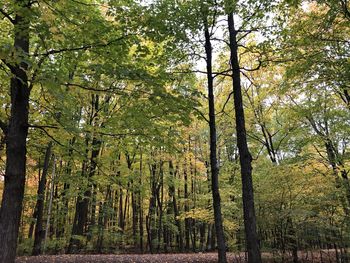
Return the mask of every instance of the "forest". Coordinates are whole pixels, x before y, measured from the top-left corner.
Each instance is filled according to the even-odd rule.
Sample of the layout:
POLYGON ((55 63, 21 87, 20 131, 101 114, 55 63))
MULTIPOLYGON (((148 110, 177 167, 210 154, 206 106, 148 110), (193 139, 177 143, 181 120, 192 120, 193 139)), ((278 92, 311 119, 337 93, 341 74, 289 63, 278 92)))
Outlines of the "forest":
POLYGON ((0 0, 0 263, 25 262, 262 262, 350 262, 350 1, 344 0, 0 0))

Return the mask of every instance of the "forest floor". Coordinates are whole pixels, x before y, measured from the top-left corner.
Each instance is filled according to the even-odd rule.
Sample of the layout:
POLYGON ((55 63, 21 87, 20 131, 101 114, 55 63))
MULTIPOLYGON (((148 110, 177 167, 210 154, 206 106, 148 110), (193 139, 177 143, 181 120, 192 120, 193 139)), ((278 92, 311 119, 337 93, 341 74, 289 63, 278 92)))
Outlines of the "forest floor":
MULTIPOLYGON (((33 256, 24 256, 16 258, 16 263, 76 263, 118 263, 122 262, 129 263, 143 263, 147 262, 152 263, 168 263, 187 262, 196 263, 217 262, 217 253, 188 253, 186 254, 125 254, 111 255, 113 254, 105 255, 48 255, 32 257, 33 256)), ((299 257, 300 263, 312 263, 325 262, 329 263, 336 262, 334 253, 322 253, 321 257, 319 252, 315 252, 313 253, 300 253, 299 257)), ((263 262, 269 263, 276 262, 293 262, 287 259, 282 260, 279 256, 268 253, 263 253, 263 262)), ((245 258, 244 253, 227 253, 228 262, 235 263, 243 263, 245 258)))

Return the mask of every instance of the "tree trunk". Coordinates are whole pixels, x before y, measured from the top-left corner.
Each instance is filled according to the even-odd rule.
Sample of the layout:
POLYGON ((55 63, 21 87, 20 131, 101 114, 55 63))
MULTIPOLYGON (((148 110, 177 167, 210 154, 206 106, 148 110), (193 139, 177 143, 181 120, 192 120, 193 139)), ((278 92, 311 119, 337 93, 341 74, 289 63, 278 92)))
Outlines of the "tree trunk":
MULTIPOLYGON (((189 203, 188 185, 188 181, 187 162, 187 158, 185 157, 183 170, 184 180, 184 194, 185 202, 184 207, 185 213, 188 213, 189 212, 189 208, 188 201, 189 203)), ((185 243, 186 251, 188 252, 190 249, 190 218, 186 217, 185 220, 185 243)), ((184 153, 186 157, 186 150, 184 150, 184 153)))
MULTIPOLYGON (((69 245, 68 249, 68 253, 72 253, 75 248, 80 249, 80 241, 73 236, 78 235, 83 236, 86 231, 86 227, 88 222, 89 203, 90 205, 93 192, 92 193, 93 187, 92 178, 95 174, 97 167, 97 161, 102 145, 102 140, 95 134, 93 134, 91 145, 90 144, 91 154, 89 160, 84 160, 82 167, 82 176, 87 175, 88 184, 86 189, 85 189, 83 197, 79 197, 77 198, 75 214, 74 222, 72 230, 72 236, 69 245)), ((97 125, 99 106, 99 96, 97 95, 92 97, 91 105, 92 111, 89 123, 94 127, 98 126, 97 125)), ((85 140, 86 146, 86 156, 88 156, 89 150, 89 137, 87 136, 85 140)))
POLYGON ((139 235, 140 250, 142 254, 143 252, 143 200, 142 191, 141 189, 142 185, 143 167, 142 150, 140 150, 140 162, 139 173, 140 171, 139 178, 139 183, 138 200, 139 218, 139 235))
POLYGON ((51 156, 51 152, 52 142, 50 142, 46 150, 43 168, 43 172, 40 180, 37 193, 36 214, 36 222, 34 238, 34 243, 32 253, 32 255, 37 255, 41 254, 41 244, 44 237, 43 224, 43 218, 44 202, 45 190, 49 165, 50 158, 51 156))
POLYGON ((170 159, 169 164, 170 181, 169 186, 169 198, 172 199, 172 202, 174 214, 174 220, 178 230, 177 239, 178 246, 178 250, 179 252, 183 252, 183 240, 181 224, 180 220, 178 218, 179 214, 176 197, 175 188, 176 171, 174 171, 174 167, 172 162, 170 159))
MULTIPOLYGON (((28 237, 30 240, 33 236, 34 230, 35 224, 36 226, 37 215, 38 203, 38 199, 36 203, 36 204, 33 210, 32 220, 31 220, 28 232, 28 237)), ((41 161, 39 157, 38 164, 39 164, 38 177, 38 187, 39 189, 41 179, 42 177, 41 173, 41 169, 40 165, 41 161)))
POLYGON ((24 192, 26 169, 26 140, 28 132, 29 98, 30 92, 27 73, 28 65, 25 61, 29 51, 29 27, 30 21, 25 16, 29 11, 30 6, 28 1, 20 1, 16 1, 19 7, 15 9, 17 12, 14 21, 14 47, 19 57, 23 61, 17 64, 8 65, 11 70, 12 76, 10 84, 11 110, 9 123, 6 134, 6 163, 4 188, 0 213, 0 263, 9 263, 14 262, 16 254, 17 242, 24 192))
POLYGON ((218 178, 219 174, 219 169, 217 159, 217 144, 216 131, 215 112, 214 91, 213 93, 214 86, 212 72, 212 48, 211 44, 209 31, 207 23, 205 23, 205 45, 207 68, 207 75, 209 107, 209 117, 210 139, 210 154, 211 176, 211 187, 213 199, 214 216, 216 233, 217 237, 218 251, 218 262, 222 263, 227 262, 226 255, 226 246, 224 233, 222 221, 221 208, 221 203, 219 189, 219 182, 218 178))
MULTIPOLYGON (((80 241, 75 237, 78 236, 82 236, 84 232, 84 227, 85 223, 84 219, 87 218, 87 214, 85 217, 84 212, 88 210, 84 208, 85 204, 82 197, 78 196, 76 202, 74 220, 71 235, 70 241, 68 246, 67 253, 72 253, 76 251, 74 250, 80 249, 80 241)), ((87 162, 88 161, 84 160, 82 166, 82 175, 83 177, 86 173, 87 168, 87 162)), ((84 193, 84 197, 85 199, 85 195, 84 193)))
POLYGON ((242 184, 244 221, 246 240, 246 245, 248 253, 248 263, 257 263, 261 262, 261 257, 257 233, 256 230, 256 220, 254 204, 253 184, 252 177, 252 158, 248 148, 245 125, 245 121, 241 88, 240 71, 238 57, 238 50, 237 37, 236 39, 237 32, 234 27, 234 20, 233 15, 231 12, 228 16, 228 22, 231 54, 230 59, 232 69, 234 100, 234 104, 236 119, 237 145, 239 150, 242 184))
POLYGON ((51 182, 50 194, 47 215, 46 228, 45 232, 44 243, 44 247, 43 249, 45 253, 47 239, 49 234, 50 221, 51 217, 52 207, 54 193, 55 175, 56 160, 54 156, 52 175, 51 182))
POLYGON ((151 195, 149 205, 148 216, 147 214, 146 220, 148 239, 148 241, 150 253, 154 253, 154 246, 156 242, 157 235, 156 222, 157 197, 158 189, 158 183, 156 177, 156 172, 157 167, 155 163, 154 164, 150 164, 150 171, 151 179, 150 177, 151 195))

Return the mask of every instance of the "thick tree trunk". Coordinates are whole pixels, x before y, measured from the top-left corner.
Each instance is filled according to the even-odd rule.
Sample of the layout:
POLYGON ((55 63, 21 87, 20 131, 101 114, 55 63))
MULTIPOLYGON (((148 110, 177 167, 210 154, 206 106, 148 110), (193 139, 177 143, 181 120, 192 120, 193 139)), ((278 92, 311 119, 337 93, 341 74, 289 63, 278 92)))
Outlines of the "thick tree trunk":
POLYGON ((45 190, 49 165, 49 163, 51 155, 51 151, 52 143, 50 142, 46 150, 43 168, 43 172, 40 180, 37 193, 36 214, 36 222, 34 238, 34 244, 33 246, 32 255, 37 255, 41 254, 41 244, 45 233, 43 229, 43 220, 44 202, 45 190))
POLYGON ((245 121, 241 86, 240 75, 240 71, 238 57, 238 46, 236 37, 237 33, 234 27, 234 19, 232 13, 228 15, 228 22, 231 54, 230 59, 232 69, 234 100, 234 104, 236 119, 237 145, 239 150, 242 184, 244 221, 246 240, 246 245, 248 253, 248 263, 257 263, 261 262, 261 257, 256 227, 256 220, 254 204, 253 184, 252 177, 252 158, 248 148, 245 125, 245 121))
POLYGON ((215 224, 216 234, 217 238, 218 252, 218 262, 222 263, 227 262, 226 255, 226 246, 224 233, 222 221, 221 208, 221 203, 219 189, 219 182, 218 178, 219 174, 219 169, 217 159, 217 146, 215 114, 214 87, 212 72, 212 48, 210 39, 210 35, 208 26, 205 22, 205 45, 207 68, 207 76, 209 104, 209 116, 210 138, 210 154, 211 176, 211 187, 213 199, 213 203, 215 224))
POLYGON ((9 263, 14 262, 16 253, 18 234, 22 208, 22 204, 24 193, 26 169, 26 140, 28 132, 29 97, 30 93, 27 74, 28 64, 24 62, 29 50, 29 20, 23 15, 28 13, 29 5, 28 1, 16 1, 19 6, 14 22, 14 47, 19 58, 23 58, 21 63, 9 66, 13 75, 10 84, 11 108, 11 113, 6 135, 6 158, 5 181, 0 213, 0 263, 9 263))

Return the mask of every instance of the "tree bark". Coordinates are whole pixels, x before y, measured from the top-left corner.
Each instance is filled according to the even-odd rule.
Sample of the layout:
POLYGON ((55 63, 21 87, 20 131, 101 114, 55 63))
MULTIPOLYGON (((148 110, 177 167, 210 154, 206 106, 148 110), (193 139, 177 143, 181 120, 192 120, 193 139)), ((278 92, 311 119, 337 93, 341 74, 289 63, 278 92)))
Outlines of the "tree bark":
POLYGON ((207 23, 205 21, 205 43, 207 75, 209 114, 210 141, 210 154, 211 176, 211 187, 213 199, 214 216, 216 233, 217 238, 218 252, 218 262, 222 263, 227 262, 226 255, 226 246, 224 233, 222 221, 221 208, 221 203, 219 189, 219 182, 218 178, 219 174, 219 169, 217 159, 217 148, 216 127, 215 112, 214 91, 213 93, 214 85, 214 81, 212 73, 212 48, 210 39, 210 35, 207 23))
POLYGON ((178 218, 179 214, 176 196, 175 189, 176 171, 174 171, 174 167, 172 162, 170 159, 169 164, 170 181, 169 186, 169 198, 173 200, 171 200, 173 206, 174 220, 178 230, 177 236, 176 241, 177 239, 178 250, 179 252, 183 252, 183 240, 181 224, 180 220, 178 218))
POLYGON ((52 157, 54 158, 53 163, 53 167, 52 174, 50 191, 49 196, 49 201, 47 214, 46 225, 44 241, 44 245, 43 249, 44 253, 46 248, 46 243, 49 235, 51 215, 52 211, 52 206, 54 195, 54 191, 56 172, 56 157, 52 157))
POLYGON ((10 83, 11 111, 9 123, 6 134, 6 158, 5 181, 0 213, 0 263, 9 263, 14 262, 16 254, 17 242, 24 193, 26 170, 26 140, 28 131, 29 98, 30 92, 27 73, 28 65, 25 58, 28 54, 29 50, 29 27, 30 21, 25 15, 29 12, 30 6, 29 1, 21 1, 17 0, 18 9, 14 21, 14 48, 22 61, 16 64, 8 65, 11 70, 12 76, 10 83))
MULTIPOLYGON (((76 249, 80 249, 81 242, 74 237, 75 235, 83 236, 86 231, 86 227, 88 223, 88 218, 89 206, 93 192, 93 186, 92 177, 94 176, 97 169, 97 161, 102 145, 102 141, 94 132, 91 144, 89 147, 89 137, 87 136, 85 140, 86 146, 86 156, 88 156, 90 147, 91 153, 89 160, 84 160, 82 166, 82 177, 86 174, 88 183, 84 193, 83 197, 79 196, 77 199, 76 206, 74 222, 72 230, 72 235, 67 252, 68 253, 72 253, 76 249)), ((91 116, 89 122, 93 127, 97 127, 98 116, 99 106, 99 97, 99 95, 92 96, 91 107, 91 116)))
MULTIPOLYGON (((184 207, 185 213, 188 213, 189 212, 189 208, 188 201, 189 203, 188 184, 188 179, 187 164, 186 149, 184 149, 185 158, 184 163, 183 169, 184 181, 184 194, 185 202, 184 207)), ((186 217, 185 220, 185 246, 187 253, 190 249, 190 218, 186 217)))
POLYGON ((252 175, 252 158, 248 148, 246 131, 245 126, 245 120, 241 87, 239 61, 238 56, 237 31, 235 31, 233 14, 231 12, 228 16, 229 37, 230 43, 230 50, 231 52, 230 59, 232 70, 232 76, 234 96, 234 104, 236 119, 237 145, 239 150, 242 183, 243 201, 243 207, 244 221, 246 240, 246 246, 248 253, 248 263, 257 263, 261 262, 261 257, 256 227, 256 220, 254 204, 254 199, 252 175))
POLYGON ((142 149, 140 149, 140 157, 139 176, 139 181, 138 200, 139 218, 139 238, 140 250, 142 254, 143 252, 143 229, 143 199, 141 187, 142 187, 143 165, 143 160, 142 149))
POLYGON ((50 142, 46 150, 44 162, 43 171, 39 184, 37 193, 36 214, 36 222, 34 238, 34 243, 32 253, 32 255, 37 255, 41 254, 41 244, 44 237, 43 222, 44 200, 46 183, 47 179, 47 176, 51 154, 51 152, 52 142, 50 142))

